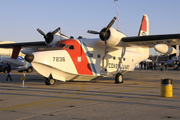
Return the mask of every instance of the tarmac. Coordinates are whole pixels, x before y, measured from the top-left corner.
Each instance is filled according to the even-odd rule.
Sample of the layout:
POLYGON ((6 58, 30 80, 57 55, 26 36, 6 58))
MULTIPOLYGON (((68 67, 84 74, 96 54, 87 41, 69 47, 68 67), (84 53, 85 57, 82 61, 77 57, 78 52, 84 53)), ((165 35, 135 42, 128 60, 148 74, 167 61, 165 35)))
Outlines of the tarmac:
POLYGON ((26 79, 23 87, 22 82, 20 79, 23 73, 19 73, 15 71, 12 72, 13 81, 4 82, 7 76, 7 74, 0 73, 0 120, 31 120, 50 119, 57 120, 55 119, 68 120, 133 120, 169 120, 180 119, 180 71, 168 70, 169 71, 151 70, 136 70, 132 72, 128 72, 124 74, 124 84, 114 84, 114 78, 112 77, 104 78, 97 81, 85 82, 56 82, 56 84, 52 86, 45 85, 44 79, 35 72, 26 74, 26 79), (161 97, 161 78, 169 78, 173 80, 173 97, 161 97))

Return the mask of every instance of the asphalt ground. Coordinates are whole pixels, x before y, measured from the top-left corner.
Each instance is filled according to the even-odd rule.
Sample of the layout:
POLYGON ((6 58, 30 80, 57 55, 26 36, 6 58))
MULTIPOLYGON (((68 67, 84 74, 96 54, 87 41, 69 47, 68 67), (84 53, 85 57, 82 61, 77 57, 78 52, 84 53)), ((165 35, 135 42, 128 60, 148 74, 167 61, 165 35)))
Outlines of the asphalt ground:
POLYGON ((124 74, 124 84, 114 84, 114 78, 111 77, 92 82, 56 82, 56 84, 52 86, 48 86, 44 84, 44 79, 35 72, 26 74, 25 87, 22 87, 22 81, 20 81, 22 74, 15 71, 12 72, 13 81, 4 82, 7 76, 7 74, 0 73, 0 120, 30 120, 51 119, 74 120, 110 120, 108 119, 117 120, 143 120, 147 119, 152 120, 169 120, 180 119, 180 71, 168 70, 167 72, 158 70, 136 70, 133 72, 129 72, 124 74), (173 97, 169 98, 161 97, 161 78, 171 78, 173 81, 173 97))

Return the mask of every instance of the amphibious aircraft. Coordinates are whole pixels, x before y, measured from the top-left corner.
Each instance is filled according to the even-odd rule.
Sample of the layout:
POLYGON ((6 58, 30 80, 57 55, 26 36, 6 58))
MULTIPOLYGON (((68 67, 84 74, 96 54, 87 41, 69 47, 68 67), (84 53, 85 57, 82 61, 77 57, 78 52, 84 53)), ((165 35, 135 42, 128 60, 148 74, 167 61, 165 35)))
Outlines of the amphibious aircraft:
POLYGON ((133 71, 137 63, 139 63, 143 60, 149 58, 149 48, 154 46, 156 50, 162 53, 171 54, 176 53, 176 50, 170 45, 175 45, 180 44, 180 34, 149 35, 149 20, 147 15, 143 15, 143 17, 140 28, 138 36, 128 37, 124 34, 116 29, 111 27, 114 23, 117 17, 114 17, 108 25, 99 32, 91 30, 88 30, 88 33, 100 35, 98 39, 86 39, 82 38, 76 39, 67 37, 59 32, 60 28, 58 28, 55 30, 46 34, 42 30, 38 29, 36 30, 45 37, 45 41, 36 42, 32 42, 16 43, 0 45, 1 48, 13 48, 12 57, 4 60, 10 64, 14 64, 18 65, 23 64, 16 61, 16 59, 19 53, 21 48, 25 47, 34 46, 43 46, 47 45, 53 47, 39 50, 27 49, 20 51, 26 54, 25 59, 32 64, 34 68, 39 74, 45 78, 45 83, 48 85, 53 85, 56 80, 64 81, 84 81, 95 80, 107 76, 115 76, 115 83, 123 83, 123 76, 122 74, 126 71, 133 71), (61 37, 67 38, 61 41, 61 37))

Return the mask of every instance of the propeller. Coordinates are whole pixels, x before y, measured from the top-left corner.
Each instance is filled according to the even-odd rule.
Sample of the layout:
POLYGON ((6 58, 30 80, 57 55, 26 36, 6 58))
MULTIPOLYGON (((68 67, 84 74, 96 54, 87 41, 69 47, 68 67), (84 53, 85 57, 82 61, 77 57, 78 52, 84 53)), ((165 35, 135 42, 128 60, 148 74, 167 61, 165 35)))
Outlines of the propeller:
POLYGON ((88 30, 87 32, 91 34, 99 34, 101 40, 105 42, 106 52, 107 54, 108 51, 107 44, 106 40, 108 40, 110 36, 110 30, 109 32, 110 26, 111 28, 117 18, 115 16, 110 22, 107 27, 104 28, 99 32, 92 30, 88 30))
POLYGON ((60 27, 58 27, 58 28, 51 32, 49 32, 46 34, 41 30, 38 28, 37 30, 40 34, 44 36, 46 43, 51 43, 53 40, 54 33, 55 35, 60 29, 60 27))
POLYGON ((99 34, 101 33, 96 31, 90 30, 88 30, 87 33, 94 34, 99 34))

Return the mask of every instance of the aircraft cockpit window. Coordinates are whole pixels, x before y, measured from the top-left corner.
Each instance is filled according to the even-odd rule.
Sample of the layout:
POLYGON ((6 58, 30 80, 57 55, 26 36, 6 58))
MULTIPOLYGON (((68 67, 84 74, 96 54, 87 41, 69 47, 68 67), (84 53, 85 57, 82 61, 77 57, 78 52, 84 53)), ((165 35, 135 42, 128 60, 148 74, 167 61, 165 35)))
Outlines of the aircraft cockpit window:
POLYGON ((69 45, 69 49, 70 49, 74 50, 74 46, 73 45, 69 45))
POLYGON ((66 44, 60 44, 58 47, 64 48, 66 44))
POLYGON ((69 45, 65 45, 67 46, 64 48, 68 49, 69 45))
POLYGON ((57 43, 54 44, 53 47, 54 48, 58 47, 59 45, 58 41, 57 43))

